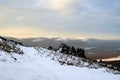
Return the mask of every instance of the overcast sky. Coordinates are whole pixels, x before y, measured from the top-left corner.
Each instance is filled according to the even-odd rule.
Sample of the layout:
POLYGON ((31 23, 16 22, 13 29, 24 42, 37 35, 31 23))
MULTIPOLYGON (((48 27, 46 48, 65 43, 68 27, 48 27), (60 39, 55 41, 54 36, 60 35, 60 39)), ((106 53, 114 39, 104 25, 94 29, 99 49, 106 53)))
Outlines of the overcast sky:
POLYGON ((42 37, 54 37, 73 38, 89 38, 108 39, 120 39, 120 0, 0 0, 0 34, 4 36, 16 37, 20 38, 29 37, 42 37))

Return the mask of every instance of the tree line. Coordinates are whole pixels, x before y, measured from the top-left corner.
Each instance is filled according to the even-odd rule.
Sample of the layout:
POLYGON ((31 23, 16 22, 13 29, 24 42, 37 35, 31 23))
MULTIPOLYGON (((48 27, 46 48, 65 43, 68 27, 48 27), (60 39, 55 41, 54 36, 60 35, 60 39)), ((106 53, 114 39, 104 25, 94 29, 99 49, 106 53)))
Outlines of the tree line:
POLYGON ((59 49, 60 53, 61 53, 69 55, 73 55, 73 56, 86 58, 85 54, 85 50, 81 48, 75 48, 74 46, 70 46, 66 44, 62 43, 61 43, 58 49, 55 49, 51 46, 48 47, 49 50, 53 50, 58 51, 59 49))

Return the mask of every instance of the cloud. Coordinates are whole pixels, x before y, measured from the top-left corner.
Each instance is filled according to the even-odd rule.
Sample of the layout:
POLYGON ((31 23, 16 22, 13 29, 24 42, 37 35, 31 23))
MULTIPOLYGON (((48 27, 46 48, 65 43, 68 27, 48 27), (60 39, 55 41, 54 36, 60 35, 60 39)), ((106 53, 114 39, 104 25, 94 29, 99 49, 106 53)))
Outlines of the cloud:
POLYGON ((96 0, 63 0, 65 1, 61 0, 51 0, 53 1, 47 0, 42 1, 44 0, 38 0, 37 4, 38 3, 39 6, 39 3, 41 3, 40 5, 42 4, 42 6, 40 6, 38 7, 46 8, 50 10, 54 10, 60 12, 58 13, 65 15, 63 14, 68 15, 76 15, 76 14, 80 16, 97 17, 108 17, 112 16, 119 15, 120 11, 119 8, 120 10, 120 2, 119 0, 113 1, 114 0, 109 0, 103 1, 105 0, 98 0, 100 1, 96 0), (44 4, 43 4, 41 2, 44 2, 44 4))
POLYGON ((72 1, 73 0, 63 0, 65 1, 61 0, 37 0, 36 5, 36 6, 49 9, 54 10, 60 10, 61 11, 69 7, 69 6, 72 1))
POLYGON ((63 15, 64 14, 68 14, 72 12, 73 10, 72 9, 72 5, 71 4, 75 1, 71 0, 37 0, 35 6, 38 8, 48 10, 54 11, 63 15))
POLYGON ((17 15, 16 20, 21 20, 25 18, 24 16, 18 16, 17 15))
MULTIPOLYGON (((13 1, 7 0, 0 0, 0 21, 2 21, 0 24, 0 28, 3 27, 8 28, 8 26, 14 26, 19 27, 23 26, 26 28, 30 28, 34 27, 39 29, 37 30, 44 30, 46 34, 47 33, 52 33, 53 36, 55 32, 57 37, 57 34, 61 36, 64 34, 66 34, 66 36, 69 36, 73 34, 73 36, 78 37, 79 37, 80 34, 85 35, 93 34, 98 35, 102 33, 107 35, 116 36, 116 34, 119 38, 120 30, 120 6, 120 0, 11 0, 13 1), (74 35, 76 34, 77 36, 74 35)), ((38 34, 40 33, 39 31, 38 34)))
POLYGON ((10 0, 12 1, 8 0, 0 0, 0 5, 7 6, 7 7, 11 7, 14 8, 12 7, 17 8, 32 8, 35 3, 35 0, 10 0))

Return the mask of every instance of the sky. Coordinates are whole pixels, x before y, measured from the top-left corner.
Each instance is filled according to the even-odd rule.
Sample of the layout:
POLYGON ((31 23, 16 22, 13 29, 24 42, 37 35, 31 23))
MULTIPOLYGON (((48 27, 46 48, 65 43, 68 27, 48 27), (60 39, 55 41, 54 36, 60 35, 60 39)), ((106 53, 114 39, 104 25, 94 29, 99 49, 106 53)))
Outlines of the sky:
POLYGON ((120 39, 120 35, 119 37, 120 31, 120 0, 0 0, 0 35, 5 36, 20 38, 37 37, 53 37, 72 38, 87 38, 106 39, 120 39))

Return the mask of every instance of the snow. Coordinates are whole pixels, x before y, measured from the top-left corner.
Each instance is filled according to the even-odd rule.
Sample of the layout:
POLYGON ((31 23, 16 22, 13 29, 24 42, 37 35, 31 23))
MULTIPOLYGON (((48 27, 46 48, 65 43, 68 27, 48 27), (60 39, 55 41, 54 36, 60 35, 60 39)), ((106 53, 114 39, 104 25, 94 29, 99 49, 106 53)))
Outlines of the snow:
POLYGON ((19 64, 13 64, 15 65, 11 64, 13 65, 9 64, 10 65, 1 64, 5 66, 1 66, 0 69, 0 80, 55 80, 56 78, 56 76, 52 74, 49 74, 51 73, 45 70, 45 69, 41 67, 38 69, 36 70, 35 68, 37 67, 30 65, 28 67, 28 64, 21 64, 24 66, 22 66, 19 64))
POLYGON ((57 41, 66 41, 70 39, 67 38, 56 38, 57 41))
POLYGON ((0 42, 2 42, 2 39, 0 39, 0 42))
POLYGON ((35 39, 31 42, 38 42, 43 41, 45 40, 41 38, 37 38, 35 39))
POLYGON ((119 74, 117 75, 110 73, 106 72, 105 69, 106 68, 94 69, 90 69, 85 67, 83 68, 77 67, 75 66, 61 65, 56 61, 51 60, 51 59, 47 54, 51 54, 51 56, 55 56, 50 53, 53 52, 42 48, 41 47, 39 51, 32 47, 25 47, 18 45, 20 46, 16 46, 20 48, 24 51, 24 55, 20 55, 15 53, 9 54, 3 51, 0 51, 0 80, 120 80, 120 76, 119 74), (17 61, 16 61, 11 57, 13 57, 17 58, 17 61), (44 54, 45 52, 46 54, 44 54))
POLYGON ((86 47, 85 50, 88 50, 96 48, 97 47, 86 47))

